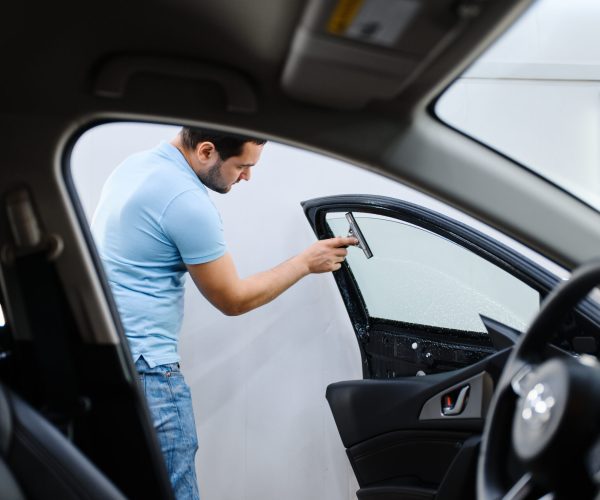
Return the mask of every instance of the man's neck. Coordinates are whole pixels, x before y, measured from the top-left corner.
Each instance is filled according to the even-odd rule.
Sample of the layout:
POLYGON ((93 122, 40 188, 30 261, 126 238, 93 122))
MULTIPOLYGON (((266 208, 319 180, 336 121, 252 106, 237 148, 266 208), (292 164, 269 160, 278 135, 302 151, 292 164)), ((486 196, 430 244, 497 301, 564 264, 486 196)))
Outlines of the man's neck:
POLYGON ((191 159, 187 150, 184 146, 179 136, 177 136, 171 140, 170 144, 177 148, 182 155, 185 159, 189 167, 193 170, 191 159))

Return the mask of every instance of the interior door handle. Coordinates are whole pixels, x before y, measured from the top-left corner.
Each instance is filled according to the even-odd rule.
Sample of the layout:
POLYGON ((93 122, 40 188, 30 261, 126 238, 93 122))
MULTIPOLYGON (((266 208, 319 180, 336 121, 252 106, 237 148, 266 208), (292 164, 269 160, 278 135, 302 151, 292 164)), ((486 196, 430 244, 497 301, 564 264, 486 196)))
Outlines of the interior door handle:
POLYGON ((469 392, 470 386, 466 385, 458 391, 458 395, 455 391, 445 394, 442 398, 442 414, 445 416, 450 416, 457 415, 463 412, 466 406, 467 402, 467 397, 469 392))

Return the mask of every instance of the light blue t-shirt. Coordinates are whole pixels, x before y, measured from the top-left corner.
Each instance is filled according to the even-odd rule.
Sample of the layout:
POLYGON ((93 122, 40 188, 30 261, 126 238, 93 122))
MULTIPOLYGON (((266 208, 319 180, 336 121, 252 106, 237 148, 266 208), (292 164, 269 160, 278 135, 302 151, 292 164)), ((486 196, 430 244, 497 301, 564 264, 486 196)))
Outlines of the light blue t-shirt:
POLYGON ((151 367, 179 361, 177 343, 182 321, 186 265, 210 262, 224 255, 226 248, 220 215, 208 195, 207 189, 201 182, 178 149, 171 144, 162 143, 154 149, 136 154, 125 160, 111 175, 104 186, 92 224, 92 230, 128 339, 135 362, 142 355, 151 367))

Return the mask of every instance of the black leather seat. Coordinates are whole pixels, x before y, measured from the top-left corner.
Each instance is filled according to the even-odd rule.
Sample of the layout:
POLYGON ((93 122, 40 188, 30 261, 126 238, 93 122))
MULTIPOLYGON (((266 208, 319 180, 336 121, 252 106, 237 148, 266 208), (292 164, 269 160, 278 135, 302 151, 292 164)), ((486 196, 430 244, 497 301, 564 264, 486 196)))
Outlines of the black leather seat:
POLYGON ((125 498, 99 470, 53 426, 25 402, 0 383, 0 496, 3 500, 40 499, 58 499, 62 500, 81 499, 121 499, 125 498))

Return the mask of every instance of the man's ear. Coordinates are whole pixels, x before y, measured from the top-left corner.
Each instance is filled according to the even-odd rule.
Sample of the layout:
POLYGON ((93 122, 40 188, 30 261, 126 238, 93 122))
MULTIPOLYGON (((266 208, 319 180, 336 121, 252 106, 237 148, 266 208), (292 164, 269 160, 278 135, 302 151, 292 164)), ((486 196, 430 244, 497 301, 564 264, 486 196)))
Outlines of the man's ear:
POLYGON ((213 143, 208 141, 198 143, 195 149, 195 153, 198 160, 202 162, 211 162, 218 153, 213 143))

